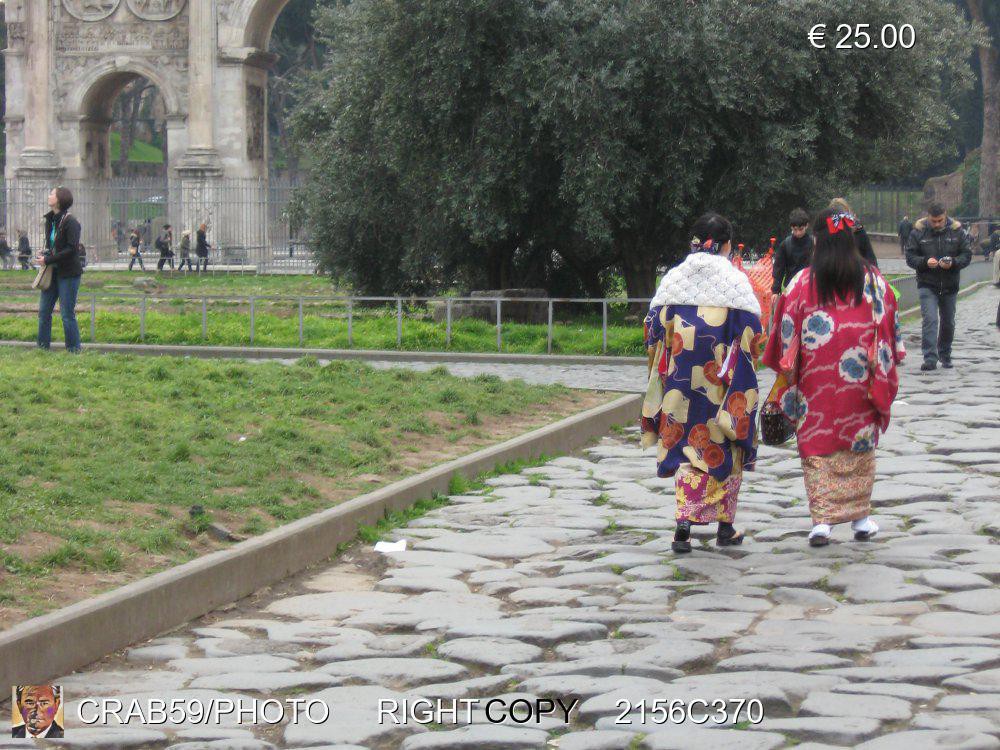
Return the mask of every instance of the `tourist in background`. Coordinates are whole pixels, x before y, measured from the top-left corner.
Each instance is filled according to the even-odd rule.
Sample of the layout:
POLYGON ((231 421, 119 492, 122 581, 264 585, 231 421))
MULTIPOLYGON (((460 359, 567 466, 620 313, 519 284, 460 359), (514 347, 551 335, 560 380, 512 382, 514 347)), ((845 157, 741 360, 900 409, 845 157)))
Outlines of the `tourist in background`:
POLYGON ((157 270, 162 271, 164 267, 168 262, 171 269, 175 266, 173 262, 174 253, 172 249, 172 227, 166 223, 156 241, 155 246, 159 253, 159 259, 157 265, 157 270))
POLYGON ((130 232, 129 245, 129 250, 131 259, 127 270, 131 271, 136 261, 138 261, 141 270, 145 271, 142 255, 142 239, 140 231, 137 227, 130 232))
POLYGON ((18 239, 18 260, 21 265, 21 270, 30 270, 30 264, 31 252, 30 242, 27 236, 26 231, 22 229, 17 229, 18 239))
POLYGON ((933 371, 939 360, 943 368, 952 368, 952 347, 955 329, 955 316, 961 269, 969 265, 972 258, 971 239, 958 221, 947 216, 944 206, 934 202, 928 209, 928 216, 918 219, 909 237, 906 252, 906 263, 916 271, 922 318, 922 332, 921 341, 923 360, 921 371, 933 371))
POLYGON ((68 212, 73 203, 73 196, 69 188, 59 187, 49 193, 48 202, 50 210, 45 216, 45 252, 35 259, 39 265, 53 267, 51 283, 48 288, 41 291, 37 343, 40 348, 49 350, 51 342, 52 314, 58 300, 63 325, 65 345, 68 352, 79 352, 81 347, 80 333, 75 313, 75 308, 83 270, 80 254, 81 227, 79 221, 68 212))
POLYGON ((796 208, 789 215, 790 233, 781 243, 774 254, 773 263, 773 275, 772 294, 778 295, 797 273, 809 265, 814 245, 814 238, 808 233, 809 215, 804 209, 796 208))
POLYGON ((0 232, 0 259, 2 259, 2 266, 4 270, 9 270, 14 267, 12 250, 8 242, 7 237, 5 232, 0 232))
POLYGON ((856 246, 863 259, 873 266, 878 267, 878 262, 870 239, 860 221, 850 206, 844 198, 834 198, 828 207, 836 212, 845 214, 850 216, 853 223, 853 232, 856 246))
POLYGON ((905 257, 906 244, 913 228, 913 224, 909 219, 908 215, 904 215, 898 226, 898 233, 901 249, 901 254, 905 257))
POLYGON ((198 258, 197 263, 199 271, 203 270, 207 272, 208 262, 208 257, 211 246, 207 241, 207 225, 203 222, 199 227, 196 234, 196 254, 198 258))
POLYGON ((813 226, 816 243, 811 266, 798 275, 786 289, 776 309, 776 318, 763 360, 767 366, 785 375, 790 386, 774 394, 787 418, 796 423, 797 445, 802 464, 813 527, 809 535, 810 546, 827 545, 834 525, 851 521, 856 541, 867 541, 879 531, 869 509, 875 473, 874 451, 880 434, 888 428, 891 404, 898 388, 897 365, 905 355, 899 335, 896 299, 879 271, 858 254, 851 214, 830 208, 819 215, 813 226))
POLYGON ((191 234, 190 230, 183 230, 179 247, 180 255, 180 263, 177 271, 183 270, 186 262, 189 270, 195 270, 191 260, 191 234))
POLYGON ((747 276, 730 262, 732 226, 725 218, 710 212, 696 222, 689 254, 683 263, 667 273, 654 296, 643 327, 651 363, 641 419, 642 446, 658 445, 657 474, 661 477, 675 476, 676 528, 672 548, 677 553, 691 552, 691 525, 718 523, 716 545, 725 546, 741 544, 745 535, 733 526, 743 471, 752 469, 756 459, 755 419, 758 397, 756 362, 761 342, 761 308, 747 276))

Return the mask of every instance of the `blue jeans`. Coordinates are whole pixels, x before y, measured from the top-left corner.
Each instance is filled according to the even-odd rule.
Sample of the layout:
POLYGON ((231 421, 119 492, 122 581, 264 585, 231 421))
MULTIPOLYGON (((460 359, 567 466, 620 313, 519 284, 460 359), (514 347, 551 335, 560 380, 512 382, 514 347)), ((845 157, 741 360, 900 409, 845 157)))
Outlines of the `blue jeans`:
POLYGON ((66 349, 71 352, 79 352, 81 348, 81 339, 75 312, 78 293, 82 277, 61 277, 54 273, 51 285, 41 292, 39 311, 39 322, 37 343, 40 348, 49 349, 51 342, 52 314, 58 299, 63 326, 66 349))
POLYGON ((922 318, 922 352, 924 361, 936 364, 940 360, 946 362, 951 362, 952 346, 954 336, 957 292, 941 293, 929 288, 919 288, 919 295, 922 318))

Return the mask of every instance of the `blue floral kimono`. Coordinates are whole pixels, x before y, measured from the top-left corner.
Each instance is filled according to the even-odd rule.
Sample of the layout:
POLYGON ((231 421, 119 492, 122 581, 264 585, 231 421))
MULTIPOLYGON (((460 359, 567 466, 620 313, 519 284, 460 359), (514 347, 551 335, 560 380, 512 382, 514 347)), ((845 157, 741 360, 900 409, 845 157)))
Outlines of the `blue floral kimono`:
POLYGON ((745 310, 716 306, 671 304, 653 306, 645 320, 646 343, 650 357, 650 376, 642 410, 641 427, 644 448, 658 443, 657 472, 660 477, 673 477, 684 464, 707 475, 717 483, 724 483, 734 474, 741 475, 743 469, 753 470, 756 459, 756 414, 759 398, 756 365, 764 340, 759 316, 745 310))

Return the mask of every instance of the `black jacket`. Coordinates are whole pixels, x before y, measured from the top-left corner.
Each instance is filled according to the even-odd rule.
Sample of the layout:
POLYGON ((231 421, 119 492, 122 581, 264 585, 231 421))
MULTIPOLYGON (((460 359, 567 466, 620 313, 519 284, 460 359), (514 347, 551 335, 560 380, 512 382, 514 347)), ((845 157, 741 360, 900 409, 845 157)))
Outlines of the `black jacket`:
POLYGON ((916 222, 907 242, 906 249, 906 261, 908 266, 916 270, 918 288, 929 288, 939 293, 949 293, 958 292, 959 286, 960 270, 968 266, 972 260, 971 238, 959 222, 952 218, 947 218, 944 228, 938 232, 932 229, 928 218, 924 217, 916 222), (954 261, 952 267, 948 269, 928 267, 927 261, 931 258, 939 259, 950 256, 954 261))
POLYGON ((878 262, 871 242, 864 228, 860 224, 855 226, 854 231, 854 236, 857 247, 862 257, 870 264, 878 269, 878 262))
POLYGON ((10 246, 6 240, 0 240, 0 256, 7 257, 12 254, 12 250, 10 246))
POLYGON ((773 277, 772 292, 776 294, 780 293, 783 287, 787 285, 796 274, 810 265, 815 242, 812 234, 805 234, 800 241, 790 234, 781 243, 775 252, 773 262, 773 277))
POLYGON ((907 219, 900 222, 898 229, 898 235, 901 241, 905 243, 908 239, 909 235, 913 228, 913 223, 907 219))
POLYGON ((58 276, 66 278, 80 276, 83 272, 79 251, 81 228, 79 221, 70 213, 57 215, 51 210, 45 216, 45 250, 46 265, 54 265, 55 272, 58 276), (57 226, 54 244, 52 240, 52 228, 54 224, 57 226))
POLYGON ((200 257, 208 257, 210 247, 211 247, 207 241, 206 233, 199 229, 196 233, 196 255, 200 257))
POLYGON ((25 259, 30 258, 31 254, 30 242, 26 236, 21 236, 18 241, 18 257, 25 259))

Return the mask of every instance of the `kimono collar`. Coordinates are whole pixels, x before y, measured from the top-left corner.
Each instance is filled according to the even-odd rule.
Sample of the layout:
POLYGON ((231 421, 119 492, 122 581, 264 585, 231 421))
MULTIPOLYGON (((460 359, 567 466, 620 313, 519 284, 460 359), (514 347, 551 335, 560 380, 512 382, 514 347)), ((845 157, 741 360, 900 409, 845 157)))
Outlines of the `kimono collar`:
POLYGON ((649 308, 666 305, 689 305, 723 307, 742 310, 760 317, 761 307, 747 275, 732 265, 728 258, 703 252, 690 254, 679 266, 670 270, 663 278, 649 308))

